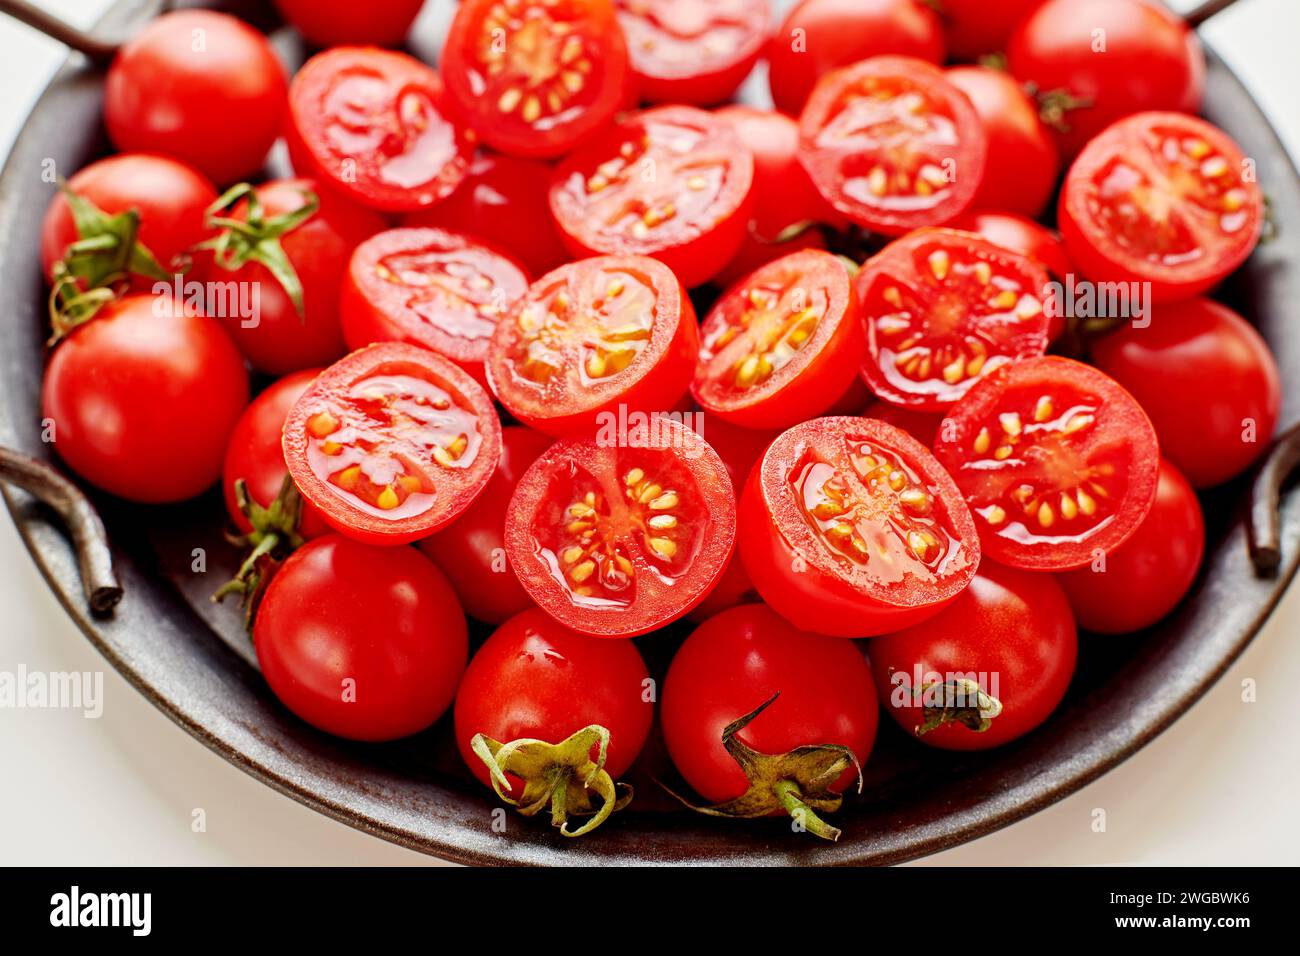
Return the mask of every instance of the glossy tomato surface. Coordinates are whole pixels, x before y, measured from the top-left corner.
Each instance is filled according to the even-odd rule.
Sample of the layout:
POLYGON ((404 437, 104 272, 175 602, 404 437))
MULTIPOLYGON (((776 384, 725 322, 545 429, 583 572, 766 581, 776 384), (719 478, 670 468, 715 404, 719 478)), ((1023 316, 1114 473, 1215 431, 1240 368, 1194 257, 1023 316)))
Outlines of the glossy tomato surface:
POLYGON ((947 52, 951 59, 973 62, 986 55, 1004 52, 1011 34, 1026 15, 1044 2, 1044 0, 939 0, 938 6, 943 23, 947 52))
POLYGON ((275 5, 285 20, 292 24, 312 45, 326 47, 350 44, 359 45, 397 46, 401 43, 426 0, 384 0, 380 3, 358 3, 353 0, 274 0, 275 5))

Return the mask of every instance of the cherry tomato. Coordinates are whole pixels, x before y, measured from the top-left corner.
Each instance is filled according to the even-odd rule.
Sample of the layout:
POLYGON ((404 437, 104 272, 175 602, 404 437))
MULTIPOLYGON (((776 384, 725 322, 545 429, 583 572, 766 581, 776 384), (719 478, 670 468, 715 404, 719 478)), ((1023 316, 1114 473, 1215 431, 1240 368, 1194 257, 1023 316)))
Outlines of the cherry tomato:
POLYGON ((854 638, 877 634, 916 622, 937 612, 967 585, 980 561, 980 545, 973 522, 956 486, 925 447, 902 431, 877 420, 829 416, 796 425, 774 440, 752 471, 740 501, 738 547, 747 571, 765 602, 799 629, 854 638))
POLYGON ((359 45, 394 46, 400 45, 424 4, 424 0, 385 0, 381 3, 364 4, 349 0, 275 0, 275 5, 283 17, 290 23, 312 44, 320 48, 350 44, 359 45))
POLYGON ((976 235, 947 229, 926 229, 898 239, 864 264, 856 279, 860 315, 866 330, 866 353, 861 373, 873 392, 884 401, 924 411, 942 411, 967 394, 975 384, 999 368, 1023 358, 1042 355, 1047 345, 1048 319, 1042 301, 1049 276, 1037 262, 993 244, 976 235))
POLYGON ((902 407, 874 399, 861 413, 861 417, 876 419, 887 423, 906 432, 927 448, 932 447, 935 436, 943 420, 943 415, 939 413, 930 413, 902 407))
POLYGON ((1065 570, 1087 564, 1099 552, 1110 552, 1130 538, 1150 508, 1156 492, 1159 454, 1155 430, 1134 397, 1108 375, 1073 360, 1050 356, 1005 366, 975 385, 951 410, 934 444, 935 455, 954 478, 975 517, 985 555, 1005 564, 1032 570, 1065 570))
POLYGON ((974 62, 984 55, 1004 52, 1008 39, 1021 20, 1045 0, 938 0, 938 7, 943 24, 947 51, 951 59, 974 62))
POLYGON ((729 99, 752 69, 767 41, 770 19, 767 0, 616 0, 618 19, 627 40, 632 70, 636 75, 641 96, 645 101, 709 105, 729 99))
POLYGON ((788 15, 773 37, 768 50, 770 92, 779 111, 798 115, 819 79, 839 67, 877 56, 894 55, 913 57, 937 64, 944 60, 944 46, 940 20, 929 6, 919 0, 802 0, 788 15))
POLYGON ((155 152, 181 159, 220 185, 252 175, 260 169, 283 121, 287 83, 285 72, 265 36, 235 17, 206 10, 184 10, 165 13, 152 20, 121 47, 107 73, 104 91, 104 116, 111 140, 121 152, 155 152))
POLYGON ((466 120, 492 148, 511 154, 533 157, 561 156, 607 123, 629 100, 631 80, 627 46, 611 0, 465 0, 458 8, 445 42, 440 65, 450 94, 466 120))
POLYGON ((713 115, 693 108, 668 106, 627 116, 594 142, 569 156, 556 170, 549 196, 552 213, 570 250, 579 257, 602 253, 648 255, 663 261, 688 288, 705 282, 720 270, 739 250, 752 209, 753 158, 731 128, 713 115))
POLYGON ((339 303, 343 334, 350 349, 377 342, 403 341, 428 348, 455 362, 485 386, 483 364, 496 323, 529 288, 523 267, 503 253, 455 234, 432 228, 400 228, 377 234, 356 248, 344 277, 339 303))
POLYGON ((424 537, 457 518, 484 489, 500 459, 500 425, 488 395, 469 375, 447 360, 427 350, 404 343, 384 343, 356 351, 323 371, 296 402, 284 426, 284 451, 288 469, 304 499, 317 507, 331 526, 346 535, 374 544, 403 544, 424 537))
POLYGON ((1007 44, 1009 70, 1020 82, 1033 85, 1047 104, 1045 115, 1056 120, 1058 144, 1065 158, 1075 156, 1089 140, 1118 119, 1147 109, 1195 113, 1199 107, 1204 87, 1205 57, 1197 35, 1177 16, 1153 0, 1048 0, 1022 20, 1007 44), (1104 50, 1098 50, 1099 37, 1104 39, 1104 50))
POLYGON ((1131 391, 1153 422, 1162 452, 1196 488, 1215 486, 1243 472, 1267 447, 1277 425, 1281 401, 1279 372, 1275 360, 1259 333, 1228 306, 1200 298, 1153 309, 1149 327, 1126 326, 1096 341, 1092 347, 1096 365, 1131 391))
POLYGON ((852 221, 887 235, 899 235, 917 227, 945 223, 969 206, 985 173, 987 133, 968 97, 945 79, 941 70, 918 59, 881 56, 828 74, 818 84, 800 116, 800 158, 820 193, 835 209, 852 221))
POLYGON ((1069 171, 1060 198, 1058 218, 1066 247, 1082 273, 1093 282, 1150 282, 1154 301, 1186 299, 1215 285, 1246 260, 1259 238, 1263 220, 1263 198, 1250 162, 1235 143, 1214 126, 1196 118, 1174 113, 1142 113, 1116 123, 1088 144, 1069 171))
POLYGON ((562 267, 534 282, 493 334, 485 366, 491 389, 503 405, 522 422, 554 436, 589 433, 609 415, 620 410, 647 413, 671 410, 688 388, 700 345, 694 310, 670 269, 655 260, 637 256, 608 256, 583 260, 562 267))
POLYGON ((946 750, 981 750, 1003 745, 1042 724, 1062 700, 1073 674, 1077 657, 1077 631, 1066 596, 1053 576, 1021 571, 986 562, 967 588, 946 610, 920 625, 871 640, 868 652, 883 705, 897 723, 924 743, 946 750))
POLYGON ((551 437, 524 427, 509 426, 502 429, 502 450, 500 463, 481 495, 452 523, 440 531, 418 542, 418 546, 442 568, 449 578, 469 616, 495 625, 534 605, 509 565, 504 544, 505 515, 515 489, 524 472, 552 443, 551 437))
POLYGON ((312 56, 296 74, 289 92, 289 121, 285 134, 295 170, 329 185, 357 203, 390 213, 425 208, 451 194, 466 174, 473 151, 473 135, 449 119, 442 81, 434 70, 406 54, 369 47, 342 46, 312 56))
POLYGON ((1200 505, 1188 481, 1167 461, 1161 461, 1157 491, 1151 510, 1130 539, 1101 560, 1058 576, 1080 625, 1089 630, 1109 634, 1136 631, 1148 627, 1167 615, 1186 595, 1197 575, 1205 546, 1205 526, 1200 505))
POLYGON ((506 551, 525 591, 544 610, 568 628, 601 637, 627 637, 645 633, 685 615, 706 596, 722 574, 733 549, 735 498, 725 468, 716 453, 694 432, 667 418, 617 441, 567 439, 556 443, 531 466, 519 483, 506 514, 506 551))
POLYGON ((851 279, 842 261, 827 252, 813 251, 797 252, 768 264, 726 292, 701 324, 701 350, 692 391, 702 408, 725 420, 747 427, 771 429, 784 428, 825 411, 848 387, 856 375, 864 343, 851 279))
POLYGON ((429 726, 449 708, 467 661, 468 643, 465 617, 446 578, 428 559, 412 548, 376 548, 333 533, 309 542, 290 555, 271 580, 256 614, 253 636, 262 672, 275 695, 296 715, 324 732, 355 740, 384 741, 408 736, 429 726))
POLYGON ((130 295, 102 307, 95 318, 78 327, 56 347, 46 369, 42 392, 42 415, 52 423, 53 447, 72 470, 90 483, 116 496, 143 503, 167 503, 192 498, 218 482, 228 438, 248 400, 248 380, 241 358, 217 322, 165 296, 130 295))

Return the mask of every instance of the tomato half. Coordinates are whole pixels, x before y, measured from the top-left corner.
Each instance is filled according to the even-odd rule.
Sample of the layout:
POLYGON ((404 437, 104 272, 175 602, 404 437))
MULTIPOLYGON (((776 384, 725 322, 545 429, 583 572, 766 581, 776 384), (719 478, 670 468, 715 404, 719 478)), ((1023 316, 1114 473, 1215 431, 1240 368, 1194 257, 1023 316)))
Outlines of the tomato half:
POLYGON ((1263 196, 1253 174, 1254 165, 1231 139, 1206 121, 1176 113, 1142 113, 1116 123, 1089 143, 1069 171, 1060 197, 1058 220, 1067 249, 1083 275, 1096 282, 1150 282, 1154 301, 1185 299, 1217 284, 1245 260, 1259 240, 1263 219, 1263 196))
POLYGON ((1039 263, 993 244, 976 235, 948 229, 926 229, 894 241, 864 264, 855 281, 867 347, 861 375, 877 396, 894 404, 925 411, 942 411, 967 393, 976 382, 1013 361, 1043 354, 1047 344, 1048 318, 1042 302, 1049 277, 1039 263))
POLYGON ((673 409, 689 387, 699 347, 699 335, 693 308, 673 273, 659 261, 637 256, 609 256, 582 260, 562 267, 534 282, 506 320, 499 322, 491 340, 485 367, 490 386, 501 403, 519 420, 551 435, 590 433, 603 415, 625 407, 628 412, 655 412, 673 409))
POLYGON ((768 448, 749 476, 739 507, 739 551, 750 576, 766 603, 797 627, 824 634, 859 638, 896 629, 936 613, 967 585, 980 561, 980 545, 974 524, 955 484, 927 449, 905 432, 875 419, 828 417, 803 422, 784 432, 768 448))
POLYGON ((443 48, 440 65, 449 92, 466 121, 495 149, 520 156, 548 157, 561 156, 605 124, 629 101, 630 77, 627 47, 611 0, 467 0, 458 6, 443 48))
POLYGON ((318 508, 332 528, 368 543, 396 545, 422 538, 458 517, 482 491, 494 472, 500 457, 500 425, 489 396, 465 371, 428 350, 404 343, 384 343, 355 351, 321 373, 292 408, 284 427, 284 450, 289 472, 304 498, 318 508))
POLYGON ((603 253, 648 255, 665 262, 688 288, 709 280, 739 250, 751 212, 754 161, 731 127, 705 111, 671 105, 629 115, 594 142, 569 156, 557 169, 550 191, 550 207, 567 245, 576 257, 603 253))
POLYGON ((1159 456, 1156 432, 1137 401, 1117 382, 1090 366, 1065 358, 1048 356, 1003 367, 976 385, 950 410, 933 448, 936 456, 954 478, 975 517, 985 554, 1012 567, 1055 571, 1078 567, 1119 546, 1134 533, 1151 506, 1156 490, 1159 456))
POLYGON ((619 442, 570 439, 557 442, 533 464, 518 484, 507 514, 505 537, 508 556, 525 590, 538 605, 567 627, 600 637, 626 637, 648 632, 686 614, 704 598, 723 572, 733 547, 735 499, 726 469, 716 453, 696 433, 674 421, 662 419, 619 442))
POLYGON ((353 0, 273 0, 282 17, 290 23, 312 44, 319 47, 372 44, 380 46, 396 46, 401 43, 426 0, 385 0, 381 3, 371 4, 358 3, 353 0))
POLYGON ((986 171, 987 134, 969 98, 944 78, 943 71, 924 61, 892 56, 871 59, 830 73, 819 82, 800 116, 800 159, 823 198, 851 221, 888 235, 899 235, 917 227, 943 224, 970 205, 986 171))
POLYGON ((385 211, 406 211, 427 207, 450 194, 465 176, 474 147, 474 135, 449 119, 442 81, 434 70, 406 54, 369 47, 341 47, 322 52, 309 59, 295 76, 289 92, 289 122, 285 134, 293 164, 298 174, 317 178, 361 204, 385 211))

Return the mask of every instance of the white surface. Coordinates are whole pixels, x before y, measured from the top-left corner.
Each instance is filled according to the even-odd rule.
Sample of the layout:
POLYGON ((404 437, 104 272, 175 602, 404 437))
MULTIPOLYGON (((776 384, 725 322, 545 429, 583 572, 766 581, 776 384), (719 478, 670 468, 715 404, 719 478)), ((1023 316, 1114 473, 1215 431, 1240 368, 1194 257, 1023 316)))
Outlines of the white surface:
MULTIPOLYGON (((104 671, 103 717, 89 720, 74 711, 0 709, 0 863, 86 865, 133 864, 417 864, 437 862, 335 823, 270 790, 213 754, 167 720, 106 665, 61 610, 6 517, 0 518, 0 671, 104 671), (207 832, 191 832, 194 809, 206 812, 207 832)), ((1292 795, 1300 790, 1300 767, 1291 694, 1300 683, 1300 588, 1293 588, 1268 625, 1229 672, 1189 714, 1134 758, 1077 794, 1013 827, 927 860, 924 864, 1294 864, 1300 826, 1292 795), (1247 677, 1257 683, 1258 702, 1242 703, 1241 684, 1247 677), (1094 833, 1095 810, 1105 810, 1107 831, 1094 833)), ((1293 0, 1245 0, 1203 31, 1247 83, 1281 132, 1293 156, 1300 156, 1300 114, 1294 96, 1300 77, 1293 41, 1300 35, 1300 4, 1293 0)), ((6 152, 33 99, 62 57, 57 47, 0 18, 0 152, 6 152)), ((46 7, 80 23, 90 23, 107 0, 43 0, 46 7)))

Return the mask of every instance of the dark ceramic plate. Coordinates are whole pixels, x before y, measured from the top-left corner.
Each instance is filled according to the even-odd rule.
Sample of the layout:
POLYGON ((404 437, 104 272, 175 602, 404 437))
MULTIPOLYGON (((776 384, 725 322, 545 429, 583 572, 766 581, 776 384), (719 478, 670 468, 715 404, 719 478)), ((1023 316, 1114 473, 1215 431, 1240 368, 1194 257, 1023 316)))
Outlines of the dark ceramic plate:
MULTIPOLYGON (((577 864, 661 863, 884 864, 911 859, 979 837, 1048 806, 1112 768, 1162 731, 1211 686, 1259 629, 1296 570, 1300 546, 1300 499, 1282 506, 1283 565, 1275 578, 1257 579, 1248 558, 1244 517, 1247 487, 1239 481, 1204 500, 1210 527, 1206 564, 1195 590, 1174 615, 1147 633, 1120 641, 1084 638, 1080 665, 1066 701, 1047 723, 1029 737, 993 753, 954 755, 917 746, 887 720, 868 766, 865 790, 834 817, 845 833, 835 846, 792 833, 779 819, 741 824, 711 820, 677 809, 652 780, 673 777, 660 747, 652 743, 633 775, 638 801, 594 834, 574 842, 555 835, 543 821, 512 817, 504 836, 491 830, 495 800, 469 777, 455 753, 446 720, 415 738, 388 745, 354 745, 319 734, 282 709, 261 680, 234 608, 212 606, 206 598, 232 567, 236 556, 219 536, 222 508, 215 494, 182 507, 145 509, 98 498, 126 595, 111 619, 87 615, 68 538, 45 508, 20 491, 6 493, 14 519, 49 583, 92 643, 152 702, 206 745, 274 788, 349 825, 423 852, 468 863, 577 864), (192 549, 205 548, 207 573, 191 572, 192 549)), ((5 326, 0 361, 0 443, 48 460, 50 451, 40 441, 39 409, 44 295, 36 241, 39 221, 53 188, 41 178, 42 164, 51 158, 59 171, 73 171, 107 151, 99 121, 100 77, 75 58, 55 79, 35 108, 0 179, 0 287, 5 291, 5 326)), ((1300 297, 1300 186, 1283 148, 1242 85, 1211 52, 1205 111, 1253 156, 1282 233, 1260 248, 1220 294, 1255 322, 1269 341, 1287 383, 1300 380, 1300 327, 1293 310, 1300 297)), ((154 5, 144 0, 122 0, 101 27, 121 36, 154 5)), ((681 634, 660 634, 640 642, 653 668, 664 666, 681 634)), ((1300 421, 1300 393, 1292 388, 1284 399, 1283 428, 1300 421)))

